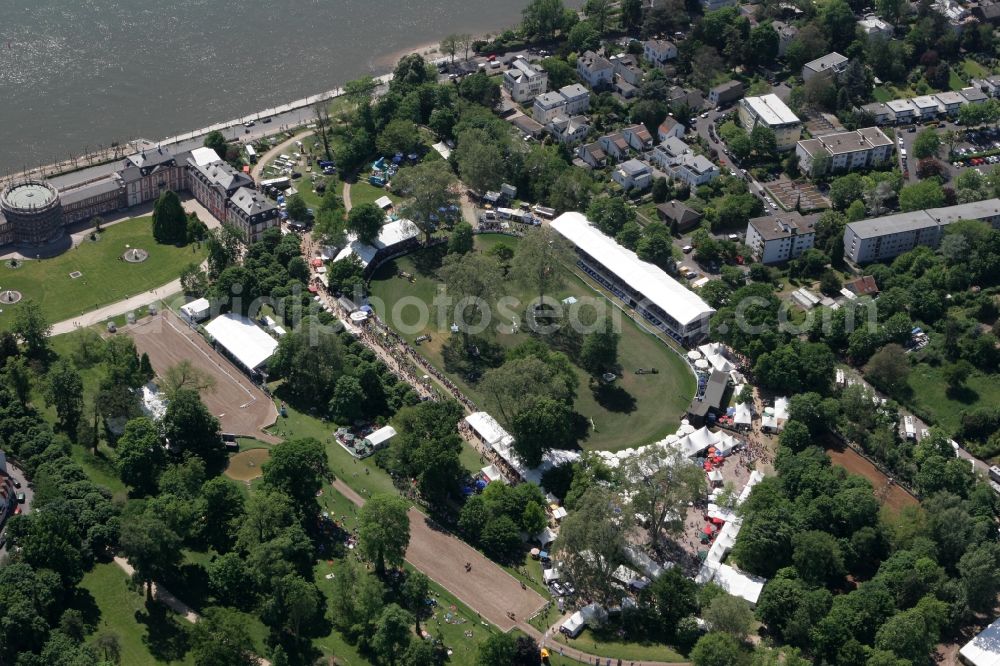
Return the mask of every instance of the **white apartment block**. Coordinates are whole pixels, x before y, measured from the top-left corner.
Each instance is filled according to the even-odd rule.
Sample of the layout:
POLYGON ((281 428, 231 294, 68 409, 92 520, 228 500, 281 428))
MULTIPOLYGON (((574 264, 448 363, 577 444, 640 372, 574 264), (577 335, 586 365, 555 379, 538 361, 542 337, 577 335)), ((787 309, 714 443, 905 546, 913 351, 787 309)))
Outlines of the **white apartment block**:
POLYGON ((902 213, 850 223, 846 226, 843 239, 845 258, 857 264, 889 260, 920 245, 934 247, 939 244, 945 226, 959 220, 977 220, 989 223, 995 228, 1000 228, 1000 199, 995 198, 955 206, 902 213))
POLYGON ((774 93, 753 97, 747 97, 741 100, 739 107, 739 117, 746 131, 751 132, 757 125, 762 125, 771 129, 774 133, 778 150, 789 150, 794 148, 801 135, 801 121, 774 93))
POLYGON ((547 91, 547 73, 542 69, 533 65, 522 57, 518 57, 512 63, 509 69, 504 73, 503 86, 515 102, 522 103, 530 100, 547 91))
POLYGON ((643 58, 648 62, 657 66, 661 66, 667 63, 668 61, 677 57, 678 51, 676 45, 672 42, 666 40, 652 39, 643 43, 643 58))
POLYGON ((767 265, 784 263, 799 256, 805 251, 814 247, 815 237, 815 223, 818 216, 803 216, 796 212, 778 215, 760 217, 749 220, 746 235, 746 244, 751 250, 756 261, 767 265))
POLYGON ((837 133, 797 142, 796 153, 799 158, 799 169, 813 178, 829 173, 844 172, 873 167, 888 162, 893 152, 894 142, 877 128, 872 127, 850 132, 837 133), (819 174, 814 166, 819 155, 824 155, 830 159, 820 162, 823 172, 819 174))

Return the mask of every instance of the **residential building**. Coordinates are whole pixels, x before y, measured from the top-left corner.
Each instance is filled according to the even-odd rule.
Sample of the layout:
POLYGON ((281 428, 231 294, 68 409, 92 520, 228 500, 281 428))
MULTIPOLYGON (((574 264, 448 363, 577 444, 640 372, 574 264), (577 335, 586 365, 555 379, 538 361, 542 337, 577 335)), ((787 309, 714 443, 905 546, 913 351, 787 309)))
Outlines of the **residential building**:
POLYGON ((662 168, 665 169, 682 155, 690 151, 689 146, 683 141, 674 136, 669 136, 653 149, 649 159, 662 168))
POLYGON ((643 42, 643 56, 646 61, 656 66, 664 66, 668 61, 676 58, 678 54, 676 45, 672 42, 666 40, 656 39, 653 39, 643 42))
POLYGON ((958 220, 977 220, 987 222, 995 228, 1000 228, 1000 199, 995 198, 948 207, 901 213, 849 223, 845 229, 843 240, 845 258, 857 264, 889 260, 918 246, 938 247, 945 226, 958 220))
POLYGON ((626 158, 629 154, 628 147, 628 143, 621 132, 612 134, 599 137, 598 142, 609 160, 613 162, 618 162, 626 158))
POLYGON ((622 97, 623 99, 628 100, 636 96, 639 90, 636 86, 631 84, 616 73, 613 79, 613 91, 622 97))
POLYGON ((867 36, 880 36, 890 38, 894 35, 894 27, 876 15, 867 15, 862 19, 857 21, 860 30, 867 36))
POLYGON ((892 100, 886 103, 893 115, 894 119, 897 124, 906 124, 914 121, 917 115, 917 111, 915 106, 910 99, 900 99, 896 100, 892 100))
POLYGON ((634 150, 641 152, 651 149, 653 145, 653 140, 647 128, 641 124, 636 124, 623 128, 622 134, 629 146, 634 150))
POLYGON ((779 56, 784 56, 790 43, 798 36, 798 27, 781 21, 773 21, 772 26, 778 35, 778 52, 779 56))
POLYGON ((653 325, 683 344, 688 345, 695 343, 707 335, 710 318, 715 311, 698 296, 658 267, 643 261, 633 252, 623 247, 597 229, 581 213, 569 212, 561 215, 551 222, 551 228, 576 246, 579 267, 653 325))
POLYGON ((877 125, 891 124, 895 123, 895 113, 886 103, 874 102, 861 107, 863 111, 871 115, 873 122, 877 125))
POLYGON ((602 148, 599 142, 596 141, 591 143, 582 145, 577 148, 577 156, 586 164, 592 168, 604 168, 608 162, 606 153, 602 148))
POLYGON ((697 90, 690 90, 677 86, 672 86, 668 91, 666 101, 673 110, 684 105, 694 110, 698 110, 703 108, 705 100, 701 92, 697 90))
POLYGON ((597 89, 610 86, 614 72, 614 67, 611 62, 602 56, 597 54, 592 51, 586 51, 584 54, 578 57, 576 69, 579 76, 592 88, 597 89))
POLYGON ((570 116, 580 114, 589 110, 590 92, 582 85, 575 83, 560 88, 559 93, 564 98, 566 107, 565 114, 570 116))
POLYGON ((973 79, 971 82, 972 86, 977 88, 984 92, 989 97, 995 98, 1000 96, 1000 75, 993 75, 980 79, 973 79))
POLYGON ((832 173, 869 168, 888 162, 894 149, 894 142, 875 126, 855 131, 831 134, 797 142, 796 153, 799 158, 799 169, 813 178, 832 173), (816 167, 817 163, 823 171, 819 174, 816 167), (828 158, 816 161, 817 156, 828 158))
POLYGON ((1000 23, 1000 3, 994 2, 987 2, 985 0, 974 4, 971 11, 974 17, 983 23, 995 24, 1000 23))
POLYGON ((656 206, 659 218, 675 232, 683 232, 692 228, 698 224, 702 218, 702 214, 689 207, 683 203, 677 200, 673 200, 656 206))
POLYGON ((250 177, 237 171, 227 163, 222 161, 206 164, 201 164, 197 157, 193 156, 188 159, 188 187, 195 199, 207 209, 218 219, 223 221, 228 219, 227 207, 229 199, 242 187, 253 187, 254 183, 250 177))
POLYGON ((703 155, 698 155, 688 152, 680 156, 665 168, 666 173, 673 178, 686 182, 691 189, 707 183, 719 176, 720 168, 703 155))
MULTIPOLYGON (((97 216, 124 209, 128 207, 126 196, 128 191, 120 173, 118 173, 75 187, 64 189, 59 192, 59 199, 61 203, 63 224, 71 224, 83 220, 90 220, 97 216)), ((183 189, 183 181, 180 186, 171 189, 178 190, 183 189)))
MULTIPOLYGON (((964 104, 968 103, 965 97, 958 92, 949 91, 935 94, 933 97, 937 102, 939 113, 944 113, 952 116, 956 116, 959 110, 964 104)), ((917 103, 917 97, 912 100, 919 107, 917 103)))
POLYGON ((610 57, 610 61, 614 66, 615 74, 634 86, 640 85, 644 77, 644 73, 634 56, 630 54, 621 54, 610 57))
POLYGON ((732 80, 711 88, 708 97, 710 103, 717 107, 727 105, 737 101, 744 95, 744 87, 741 81, 732 80))
POLYGON ((802 77, 805 83, 817 75, 828 76, 837 76, 845 71, 849 61, 847 57, 836 52, 832 52, 822 57, 805 64, 802 69, 802 77))
POLYGON ((774 133, 778 150, 789 150, 794 148, 801 135, 801 121, 774 93, 764 95, 744 98, 740 103, 739 115, 744 128, 750 133, 757 125, 762 125, 771 129, 774 133))
POLYGON ((587 116, 578 115, 573 117, 559 116, 555 118, 547 125, 547 129, 554 138, 561 143, 573 143, 584 140, 587 136, 591 128, 587 116))
POLYGON ((686 129, 684 125, 671 116, 669 116, 658 126, 657 137, 658 141, 662 142, 669 137, 674 137, 680 139, 684 136, 686 129))
POLYGON ((544 125, 548 123, 554 118, 560 115, 565 115, 566 111, 566 100, 558 91, 552 91, 541 94, 535 97, 533 105, 532 116, 534 120, 544 125))
MULTIPOLYGON (((914 97, 910 100, 915 109, 915 117, 917 121, 925 121, 935 119, 942 110, 938 102, 937 96, 926 95, 914 97)), ((962 96, 958 96, 960 100, 962 96)))
POLYGON ((869 275, 865 275, 854 280, 844 283, 844 288, 858 296, 876 296, 880 291, 873 276, 869 275))
POLYGON ((524 57, 516 57, 503 76, 503 86, 508 92, 514 101, 521 103, 531 100, 538 95, 547 91, 547 73, 542 69, 531 64, 524 57))
POLYGON ((964 88, 958 93, 965 99, 967 103, 981 103, 988 100, 987 94, 979 88, 973 86, 964 88))
POLYGON ((705 13, 717 10, 736 5, 736 0, 700 0, 702 6, 705 13))
POLYGON ((814 247, 815 237, 815 224, 817 216, 804 216, 795 211, 777 215, 754 218, 749 221, 746 234, 746 245, 751 249, 754 259, 766 265, 783 263, 798 257, 806 250, 814 247))
POLYGON ((261 239, 265 231, 270 228, 279 226, 279 210, 273 202, 262 194, 247 187, 240 187, 229 200, 226 221, 241 231, 246 242, 255 242, 261 239))
POLYGON ((634 189, 639 190, 643 190, 651 186, 652 182, 652 170, 650 166, 636 159, 629 159, 622 163, 612 174, 612 180, 620 185, 627 191, 634 189))

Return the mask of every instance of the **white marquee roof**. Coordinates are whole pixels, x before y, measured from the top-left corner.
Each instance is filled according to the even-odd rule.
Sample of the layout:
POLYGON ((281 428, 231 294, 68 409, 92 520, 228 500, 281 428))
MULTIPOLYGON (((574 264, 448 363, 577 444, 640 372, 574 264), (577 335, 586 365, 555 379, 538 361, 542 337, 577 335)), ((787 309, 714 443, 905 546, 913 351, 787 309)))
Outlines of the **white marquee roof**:
POLYGON ((398 244, 415 237, 419 234, 419 230, 415 224, 408 220, 403 219, 387 223, 382 227, 376 240, 370 244, 359 241, 353 234, 348 236, 348 243, 337 255, 333 261, 339 261, 353 254, 357 256, 364 268, 372 261, 379 250, 398 244))
POLYGON ((974 666, 1000 666, 1000 619, 998 619, 967 643, 960 650, 960 655, 970 664, 974 666))
POLYGON ((597 260, 620 280, 654 304, 683 326, 716 312, 697 295, 656 266, 641 260, 635 253, 623 247, 590 224, 584 214, 567 211, 551 222, 551 227, 584 252, 597 260))
POLYGON ((247 317, 232 312, 218 317, 205 326, 206 331, 244 366, 249 369, 256 369, 268 360, 273 354, 279 343, 247 317))

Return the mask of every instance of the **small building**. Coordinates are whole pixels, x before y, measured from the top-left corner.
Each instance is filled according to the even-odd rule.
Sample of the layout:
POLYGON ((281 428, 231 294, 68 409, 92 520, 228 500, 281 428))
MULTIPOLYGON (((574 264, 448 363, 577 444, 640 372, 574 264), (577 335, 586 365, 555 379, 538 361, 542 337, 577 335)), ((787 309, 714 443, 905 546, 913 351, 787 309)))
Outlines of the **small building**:
MULTIPOLYGON (((934 119, 943 110, 939 104, 937 97, 929 95, 925 95, 915 97, 910 100, 915 109, 916 120, 925 121, 934 119)), ((960 95, 956 95, 960 104, 962 98, 960 95)))
POLYGON ((856 22, 859 28, 867 37, 878 36, 888 38, 892 37, 894 33, 894 27, 876 15, 867 15, 856 22))
POLYGON ((594 142, 579 146, 577 150, 577 156, 586 164, 592 168, 599 169, 607 166, 607 157, 599 142, 594 142))
POLYGON ((711 89, 708 96, 709 102, 715 106, 724 106, 737 101, 744 95, 744 87, 742 82, 734 80, 730 80, 711 89))
POLYGON ((199 298, 188 303, 180 307, 181 315, 190 322, 199 322, 209 317, 211 309, 211 305, 208 299, 204 298, 199 298))
POLYGON ((848 282, 844 284, 844 288, 848 290, 857 296, 868 296, 873 297, 878 295, 880 291, 873 276, 867 275, 848 282))
POLYGON ((598 139, 598 143, 603 150, 610 161, 614 162, 618 162, 626 158, 629 154, 628 147, 628 143, 621 132, 603 136, 598 139))
POLYGON ((806 250, 814 247, 816 216, 804 216, 797 212, 793 212, 772 216, 766 216, 749 219, 746 235, 746 245, 751 249, 754 259, 766 265, 783 263, 798 257, 806 250))
POLYGON ((626 100, 633 98, 637 94, 639 89, 634 85, 630 83, 619 75, 617 73, 613 79, 613 91, 626 100))
POLYGON ((687 409, 687 416, 692 426, 699 427, 704 425, 709 413, 720 409, 729 381, 729 373, 718 370, 713 370, 706 385, 704 393, 694 398, 687 409))
POLYGON ((699 0, 705 13, 710 12, 736 5, 736 0, 699 0))
POLYGON ((228 313, 219 316, 205 326, 205 331, 211 336, 217 348, 221 347, 224 352, 250 374, 255 375, 260 372, 277 348, 278 342, 261 328, 252 320, 245 316, 237 313, 228 313))
POLYGON ((771 93, 762 96, 746 97, 741 100, 739 108, 739 114, 741 122, 747 132, 751 132, 756 126, 761 125, 769 128, 774 132, 777 150, 789 150, 794 148, 801 135, 802 124, 800 120, 777 95, 771 93))
POLYGON ((586 139, 591 127, 586 116, 581 115, 570 117, 560 115, 556 117, 547 125, 547 129, 554 138, 561 143, 569 144, 586 139))
POLYGON ((972 104, 987 102, 988 97, 985 92, 978 88, 974 87, 967 87, 958 92, 966 101, 966 102, 972 104))
POLYGON ((644 73, 633 55, 625 53, 612 56, 609 60, 614 66, 616 76, 619 76, 633 86, 637 86, 641 84, 644 76, 644 73))
POLYGON ((802 69, 802 75, 803 81, 807 82, 817 75, 836 77, 845 71, 850 60, 845 56, 836 52, 832 52, 828 54, 805 64, 802 69))
POLYGON ((709 182, 718 177, 721 172, 718 166, 702 155, 690 153, 685 153, 666 166, 665 171, 673 178, 686 183, 692 189, 709 182))
POLYGON ((673 136, 669 136, 655 147, 650 156, 651 161, 659 166, 663 169, 666 169, 683 155, 690 152, 689 146, 682 140, 673 136))
POLYGON ((997 666, 1000 662, 1000 619, 997 619, 963 646, 959 651, 959 658, 961 662, 970 666, 997 666))
POLYGON ((643 42, 643 58, 648 62, 655 66, 663 66, 670 60, 677 58, 678 52, 676 45, 672 42, 666 40, 656 39, 653 39, 643 42))
POLYGON ((561 115, 565 115, 566 111, 566 100, 558 91, 552 91, 541 94, 535 97, 532 112, 532 116, 535 121, 544 125, 548 123, 554 118, 561 115))
POLYGON ((578 57, 576 69, 579 76, 592 88, 597 89, 610 87, 614 71, 614 65, 607 59, 589 50, 578 57))
POLYGON ((559 93, 565 101, 565 113, 568 115, 576 115, 586 112, 589 108, 590 93, 584 86, 574 83, 560 88, 559 93))
POLYGON ((876 125, 895 124, 895 113, 887 104, 879 102, 875 102, 861 106, 861 110, 872 117, 872 122, 876 125))
POLYGON ((785 56, 788 47, 797 36, 799 31, 796 26, 780 21, 773 21, 772 26, 778 36, 778 56, 785 56))
POLYGON ((540 137, 544 131, 544 126, 529 116, 523 114, 519 114, 508 119, 509 122, 520 131, 523 136, 536 139, 540 137))
POLYGON ((657 132, 657 137, 658 141, 663 142, 669 137, 673 137, 678 139, 682 139, 685 133, 686 129, 684 125, 671 116, 668 116, 659 126, 657 132))
POLYGON ((638 190, 644 190, 651 186, 652 182, 652 170, 648 165, 636 159, 629 159, 621 164, 612 174, 612 179, 627 191, 635 189, 638 190))
POLYGON ((913 122, 917 115, 917 110, 913 103, 908 99, 892 100, 886 103, 893 115, 894 119, 897 124, 904 124, 913 122))
POLYGON ((503 85, 515 102, 521 103, 531 100, 536 96, 547 91, 547 73, 542 69, 531 64, 524 57, 516 57, 508 69, 504 72, 503 85))
POLYGON ((387 425, 366 436, 363 441, 367 448, 373 450, 377 450, 384 447, 392 438, 396 436, 397 432, 392 426, 387 425))
POLYGON ((702 220, 702 215, 698 212, 679 201, 677 199, 657 205, 657 213, 661 220, 670 227, 672 231, 683 232, 697 225, 702 220))
POLYGON ((653 145, 653 140, 647 128, 641 124, 636 124, 624 128, 621 133, 629 146, 636 151, 641 152, 651 149, 653 145))

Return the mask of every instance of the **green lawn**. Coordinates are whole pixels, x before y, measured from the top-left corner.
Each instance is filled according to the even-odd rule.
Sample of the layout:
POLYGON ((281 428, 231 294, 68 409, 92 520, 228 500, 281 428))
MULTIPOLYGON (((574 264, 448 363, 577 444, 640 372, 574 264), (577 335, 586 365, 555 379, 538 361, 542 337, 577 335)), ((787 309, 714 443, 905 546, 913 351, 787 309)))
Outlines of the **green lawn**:
MULTIPOLYGON (((107 227, 96 242, 88 241, 51 259, 22 261, 17 269, 0 263, 0 290, 13 289, 22 292, 25 301, 30 299, 40 304, 48 321, 54 323, 160 286, 177 278, 182 268, 193 262, 201 263, 205 256, 205 250, 194 245, 183 247, 157 244, 152 238, 150 217, 140 217, 107 227), (147 249, 149 257, 144 263, 131 264, 118 259, 128 247, 147 249), (69 274, 77 271, 83 274, 74 279, 69 274)), ((9 328, 17 305, 4 307, 0 317, 0 329, 9 328)))
POLYGON ((84 576, 81 586, 84 597, 77 602, 85 616, 90 618, 96 623, 96 629, 89 639, 93 640, 102 633, 114 633, 118 638, 121 650, 121 663, 136 666, 159 664, 193 664, 193 659, 183 657, 187 651, 189 624, 181 617, 155 603, 147 610, 144 596, 133 590, 124 572, 114 563, 98 564, 84 576))
POLYGON ((612 658, 612 664, 617 658, 624 661, 639 660, 650 660, 666 662, 687 662, 686 658, 666 645, 654 644, 624 643, 612 640, 602 640, 597 638, 591 630, 586 629, 575 639, 571 639, 560 633, 555 634, 554 639, 553 652, 558 653, 558 644, 565 644, 576 648, 587 653, 612 658))
POLYGON ((874 99, 878 102, 884 103, 894 99, 892 93, 883 86, 879 86, 874 88, 873 93, 874 99))
POLYGON ((373 203, 383 196, 389 196, 395 205, 400 201, 396 196, 391 194, 387 189, 376 187, 367 182, 363 173, 359 176, 359 180, 351 185, 350 194, 352 206, 358 206, 367 203, 373 203))
POLYGON ((954 91, 960 90, 965 87, 967 84, 963 77, 958 74, 954 69, 951 69, 949 75, 949 88, 954 91))
MULTIPOLYGON (((579 380, 575 409, 592 423, 591 433, 583 443, 584 448, 616 450, 656 441, 674 430, 695 389, 694 379, 683 360, 662 341, 622 314, 621 340, 619 346, 619 361, 624 373, 615 385, 620 389, 617 402, 600 404, 589 387, 586 374, 577 368, 579 380), (659 374, 635 375, 635 368, 658 368, 659 374)), ((433 299, 438 285, 432 275, 419 269, 417 263, 422 257, 417 253, 386 264, 377 271, 371 283, 373 303, 382 302, 388 311, 404 297, 415 297, 429 304, 433 299), (417 276, 413 283, 395 276, 401 270, 417 276)), ((416 309, 408 306, 401 314, 402 323, 412 326, 402 336, 412 343, 418 335, 429 334, 433 339, 420 345, 418 350, 436 367, 443 368, 442 348, 450 333, 439 327, 433 310, 427 324, 415 332, 416 309)), ((576 275, 568 272, 566 286, 551 295, 558 300, 571 296, 611 305, 576 275)), ((478 405, 490 411, 490 403, 477 387, 459 378, 451 377, 478 405)), ((500 241, 516 246, 517 239, 495 235, 480 235, 476 240, 478 249, 485 250, 500 241)), ((503 346, 511 347, 527 340, 529 335, 523 331, 518 333, 497 333, 494 339, 503 346)), ((518 286, 508 283, 506 292, 525 304, 533 297, 518 286)), ((621 314, 613 306, 607 311, 621 314)))
POLYGON ((966 75, 969 77, 979 78, 988 76, 992 73, 987 68, 972 58, 967 58, 962 62, 961 66, 966 75))
POLYGON ((977 371, 970 376, 966 383, 966 388, 958 393, 949 393, 941 368, 924 363, 919 363, 912 368, 909 380, 909 385, 912 391, 912 403, 915 411, 930 418, 934 424, 941 426, 950 433, 954 433, 959 427, 962 412, 985 406, 994 406, 1000 403, 1000 383, 995 375, 989 375, 977 371))

